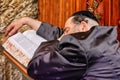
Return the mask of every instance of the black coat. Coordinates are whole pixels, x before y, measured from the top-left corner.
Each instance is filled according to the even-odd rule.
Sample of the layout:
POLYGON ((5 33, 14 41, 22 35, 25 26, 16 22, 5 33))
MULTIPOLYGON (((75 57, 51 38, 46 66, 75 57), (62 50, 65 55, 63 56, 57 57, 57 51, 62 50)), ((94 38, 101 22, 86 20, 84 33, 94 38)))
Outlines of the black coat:
POLYGON ((44 22, 36 33, 42 36, 48 40, 50 41, 44 42, 43 42, 36 51, 32 59, 29 63, 28 68, 28 74, 32 77, 37 80, 120 80, 120 54, 119 43, 116 38, 117 36, 117 34, 116 27, 99 27, 97 26, 91 29, 90 31, 86 32, 81 32, 69 35, 64 36, 61 40, 60 43, 57 39, 63 32, 58 28, 48 24, 45 23, 44 22))

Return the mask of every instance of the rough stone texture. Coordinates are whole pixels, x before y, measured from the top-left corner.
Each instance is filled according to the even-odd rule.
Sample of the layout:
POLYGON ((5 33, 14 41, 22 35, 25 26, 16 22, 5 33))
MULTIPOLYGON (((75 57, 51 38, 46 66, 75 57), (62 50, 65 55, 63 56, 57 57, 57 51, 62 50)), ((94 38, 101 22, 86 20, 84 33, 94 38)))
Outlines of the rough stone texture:
POLYGON ((29 16, 29 17, 37 19, 38 11, 38 1, 36 0, 0 0, 0 80, 28 80, 28 78, 23 75, 16 66, 9 61, 9 59, 8 59, 2 54, 2 50, 3 50, 1 47, 3 39, 3 35, 6 27, 14 20, 21 17, 25 16, 29 16))
POLYGON ((37 0, 0 0, 0 29, 2 32, 4 28, 15 19, 18 18, 25 16, 29 16, 33 18, 37 18, 38 8, 37 9, 38 4, 37 6, 37 0))

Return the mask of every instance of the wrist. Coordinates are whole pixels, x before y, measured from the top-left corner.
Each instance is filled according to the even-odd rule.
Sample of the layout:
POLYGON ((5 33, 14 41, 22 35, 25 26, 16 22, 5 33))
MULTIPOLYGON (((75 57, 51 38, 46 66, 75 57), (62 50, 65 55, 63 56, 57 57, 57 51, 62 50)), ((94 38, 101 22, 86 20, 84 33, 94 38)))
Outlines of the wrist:
POLYGON ((21 20, 23 25, 27 25, 34 29, 34 30, 38 30, 38 29, 42 22, 31 18, 29 17, 25 17, 21 18, 21 20))
POLYGON ((23 24, 24 25, 28 25, 28 23, 30 20, 30 18, 28 17, 22 17, 21 20, 23 24))

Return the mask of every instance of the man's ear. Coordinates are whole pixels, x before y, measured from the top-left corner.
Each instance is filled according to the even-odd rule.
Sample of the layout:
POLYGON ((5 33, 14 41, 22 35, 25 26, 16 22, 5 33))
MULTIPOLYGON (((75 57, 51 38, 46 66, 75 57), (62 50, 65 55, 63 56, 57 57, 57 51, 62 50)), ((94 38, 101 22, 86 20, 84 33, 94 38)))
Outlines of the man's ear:
POLYGON ((79 28, 81 32, 85 32, 89 30, 90 30, 90 28, 86 22, 84 21, 83 20, 80 24, 80 27, 79 28))

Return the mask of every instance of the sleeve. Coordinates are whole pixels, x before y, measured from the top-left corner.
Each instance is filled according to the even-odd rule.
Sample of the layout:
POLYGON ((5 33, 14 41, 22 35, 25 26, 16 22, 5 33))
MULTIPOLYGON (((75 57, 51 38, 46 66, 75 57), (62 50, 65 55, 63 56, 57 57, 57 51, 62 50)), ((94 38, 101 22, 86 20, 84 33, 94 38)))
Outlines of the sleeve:
POLYGON ((37 31, 37 34, 41 36, 47 40, 52 40, 57 39, 63 34, 63 30, 56 26, 54 26, 50 24, 43 22, 37 31))
POLYGON ((60 42, 56 40, 48 42, 46 42, 42 43, 40 47, 36 51, 34 56, 28 65, 28 69, 27 69, 29 76, 30 76, 35 79, 42 80, 77 80, 82 78, 82 76, 84 76, 87 66, 87 61, 86 54, 85 54, 82 52, 80 52, 80 48, 78 44, 78 41, 75 39, 69 36, 65 36, 67 37, 63 37, 63 38, 60 42))

